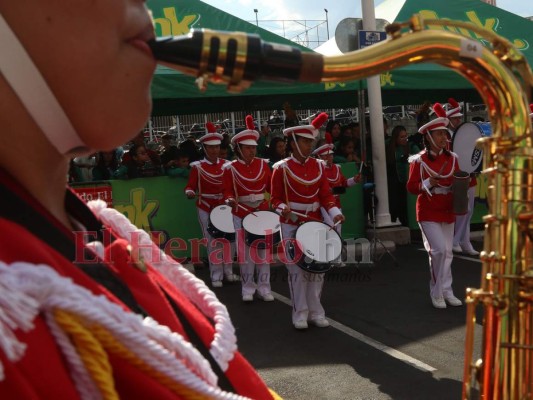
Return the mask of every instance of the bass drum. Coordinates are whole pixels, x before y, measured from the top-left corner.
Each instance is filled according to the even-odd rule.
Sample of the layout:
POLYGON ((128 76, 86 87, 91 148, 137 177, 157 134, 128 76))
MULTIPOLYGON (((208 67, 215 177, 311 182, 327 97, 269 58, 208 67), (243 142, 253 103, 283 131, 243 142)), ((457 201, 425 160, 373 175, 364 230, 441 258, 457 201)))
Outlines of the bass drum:
POLYGON ((246 244, 250 247, 256 247, 259 249, 264 249, 271 248, 281 241, 281 231, 280 216, 274 212, 268 211, 255 211, 247 215, 242 221, 242 226, 244 230, 246 244))
POLYGON ((208 225, 207 230, 211 237, 215 238, 224 238, 230 241, 235 241, 235 230, 233 221, 232 208, 226 205, 219 205, 211 210, 209 217, 208 225))
POLYGON ((483 149, 476 147, 476 141, 483 137, 491 136, 492 134, 491 124, 487 122, 466 122, 459 126, 453 136, 452 141, 452 151, 457 154, 459 163, 459 168, 463 171, 470 173, 475 172, 480 172, 482 168, 482 163, 483 149))
POLYGON ((336 231, 326 224, 320 222, 310 221, 299 226, 296 231, 295 240, 291 240, 287 241, 287 251, 288 255, 293 262, 305 271, 313 273, 325 273, 335 265, 339 263, 342 250, 342 240, 336 231))

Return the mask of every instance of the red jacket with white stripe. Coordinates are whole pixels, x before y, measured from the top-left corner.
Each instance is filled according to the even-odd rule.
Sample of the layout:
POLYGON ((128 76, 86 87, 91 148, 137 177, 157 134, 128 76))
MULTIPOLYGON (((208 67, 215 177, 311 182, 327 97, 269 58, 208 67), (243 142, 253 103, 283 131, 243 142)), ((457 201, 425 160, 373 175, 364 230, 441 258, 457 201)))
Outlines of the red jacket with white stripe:
POLYGON ((453 181, 453 173, 459 170, 456 154, 442 152, 437 155, 433 154, 433 159, 430 159, 426 151, 424 150, 415 156, 410 157, 410 165, 409 176, 407 184, 407 189, 410 193, 418 195, 416 206, 416 213, 417 221, 427 221, 453 223, 455 220, 455 215, 453 212, 453 195, 451 189, 453 181), (436 187, 430 188, 429 177, 438 175, 442 177, 436 187))
MULTIPOLYGON (((265 194, 270 193, 271 177, 271 172, 267 160, 259 158, 255 158, 248 164, 239 159, 224 164, 223 189, 224 201, 233 198, 241 205, 251 210, 269 210, 269 205, 265 194)), ((232 212, 240 218, 244 218, 249 212, 240 207, 235 207, 232 212)))
POLYGON ((213 163, 204 158, 204 159, 194 162, 190 164, 191 170, 187 186, 185 188, 185 193, 192 192, 198 195, 196 206, 204 211, 209 212, 215 207, 223 203, 223 198, 222 194, 223 188, 223 172, 222 167, 228 161, 218 158, 216 163, 213 163))
MULTIPOLYGON (((331 193, 330 185, 325 172, 325 162, 312 158, 307 158, 302 164, 292 156, 274 164, 273 168, 271 190, 271 197, 272 207, 279 212, 289 205, 291 210, 313 217, 311 218, 323 220, 320 211, 320 207, 324 207, 330 214, 333 218, 341 213, 336 205, 336 201, 334 197, 331 193)), ((281 219, 284 223, 296 225, 300 222, 305 222, 306 218, 298 216, 297 218, 281 219)))

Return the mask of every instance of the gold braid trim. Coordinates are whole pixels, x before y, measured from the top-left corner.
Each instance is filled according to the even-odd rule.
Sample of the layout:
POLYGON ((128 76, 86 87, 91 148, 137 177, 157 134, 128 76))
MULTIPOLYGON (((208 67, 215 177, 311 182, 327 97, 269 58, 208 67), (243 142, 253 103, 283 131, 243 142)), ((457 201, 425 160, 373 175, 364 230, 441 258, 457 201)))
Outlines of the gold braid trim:
POLYGON ((78 316, 61 310, 55 310, 54 315, 57 322, 67 333, 73 342, 81 358, 95 382, 101 391, 104 399, 120 399, 114 388, 114 381, 112 375, 112 368, 109 363, 106 351, 124 359, 178 395, 191 400, 207 400, 211 398, 173 380, 145 363, 120 342, 105 328, 97 324, 91 324, 88 330, 78 316), (101 360, 106 360, 102 364, 101 360))
POLYGON ((70 313, 57 309, 53 313, 55 319, 58 324, 68 336, 100 392, 104 400, 118 400, 119 396, 115 389, 111 365, 108 358, 107 354, 102 345, 90 330, 89 330, 80 322, 78 318, 70 313))

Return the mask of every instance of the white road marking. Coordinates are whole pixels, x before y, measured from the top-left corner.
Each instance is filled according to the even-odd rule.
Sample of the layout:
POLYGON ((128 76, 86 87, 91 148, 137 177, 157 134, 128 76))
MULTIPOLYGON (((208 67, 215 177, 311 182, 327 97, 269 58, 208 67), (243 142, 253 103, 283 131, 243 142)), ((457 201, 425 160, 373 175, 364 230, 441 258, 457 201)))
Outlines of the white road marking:
MULTIPOLYGON (((453 257, 456 258, 465 260, 473 262, 481 263, 481 260, 477 257, 479 256, 463 256, 457 253, 453 253, 453 257)), ((426 252, 425 248, 420 248, 417 250, 426 252)))
MULTIPOLYGON (((399 351, 373 339, 342 324, 330 318, 327 318, 330 323, 330 326, 346 334, 355 339, 360 341, 401 361, 409 364, 423 371, 427 371, 432 372, 437 370, 437 369, 425 363, 399 351)), ((289 306, 292 306, 291 300, 280 294, 272 291, 272 293, 275 299, 289 306)))

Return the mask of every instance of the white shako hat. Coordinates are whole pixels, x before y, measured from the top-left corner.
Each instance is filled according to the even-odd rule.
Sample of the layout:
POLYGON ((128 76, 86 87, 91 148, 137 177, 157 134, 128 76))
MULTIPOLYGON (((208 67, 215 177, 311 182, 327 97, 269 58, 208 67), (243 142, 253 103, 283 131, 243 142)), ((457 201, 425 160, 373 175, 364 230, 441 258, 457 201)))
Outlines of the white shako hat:
POLYGON ((255 130, 255 126, 253 121, 253 117, 251 115, 247 115, 245 119, 246 125, 246 129, 233 136, 230 143, 234 146, 239 144, 246 145, 251 145, 258 146, 257 140, 259 139, 259 133, 255 130))
POLYGON ((220 134, 216 132, 216 128, 213 123, 207 121, 206 126, 208 132, 198 139, 203 145, 220 145, 223 138, 224 137, 220 134))
POLYGON ((315 149, 312 154, 316 156, 324 156, 335 153, 334 152, 334 145, 332 144, 327 143, 315 149))
POLYGON ((446 116, 446 112, 440 103, 435 103, 433 107, 434 112, 438 117, 432 120, 419 128, 418 132, 422 134, 430 133, 430 131, 442 129, 442 130, 446 130, 450 120, 446 116))
POLYGON ((319 129, 324 123, 328 118, 328 114, 323 112, 318 115, 312 122, 311 125, 298 126, 287 128, 283 130, 283 134, 286 136, 292 135, 296 135, 307 138, 312 139, 316 139, 319 133, 319 129))
POLYGON ((449 118, 458 117, 462 117, 463 115, 461 112, 462 108, 457 101, 453 98, 449 98, 448 101, 449 106, 450 104, 450 108, 446 113, 446 117, 449 118))

